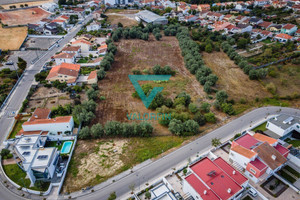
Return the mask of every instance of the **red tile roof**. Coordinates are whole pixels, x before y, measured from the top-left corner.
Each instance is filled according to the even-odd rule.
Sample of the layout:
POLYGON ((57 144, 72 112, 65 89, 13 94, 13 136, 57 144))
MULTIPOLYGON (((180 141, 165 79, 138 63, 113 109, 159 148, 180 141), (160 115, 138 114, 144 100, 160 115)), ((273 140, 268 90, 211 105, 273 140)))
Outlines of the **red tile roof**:
POLYGON ((275 146, 275 148, 281 155, 285 155, 290 152, 289 151, 287 148, 286 148, 279 144, 275 146))
POLYGON ((58 74, 62 74, 76 77, 76 79, 80 70, 80 65, 78 64, 63 63, 60 65, 56 66, 51 69, 46 79, 47 80, 48 80, 54 77, 58 76, 58 74))
POLYGON ((208 158, 205 158, 190 166, 191 170, 216 194, 219 198, 224 199, 228 199, 234 195, 242 190, 242 187, 230 177, 221 168, 208 158))
POLYGON ((277 142, 277 140, 273 138, 267 136, 259 133, 255 133, 253 136, 253 138, 262 142, 267 142, 271 145, 272 145, 277 142))
POLYGON ((54 58, 72 58, 77 54, 73 53, 67 53, 64 52, 60 53, 54 56, 54 58))
POLYGON ((80 40, 77 40, 71 43, 74 44, 83 43, 86 44, 91 45, 93 44, 83 39, 78 39, 80 40))
POLYGON ((286 39, 289 40, 293 38, 293 37, 287 34, 282 33, 278 34, 274 37, 286 39))
POLYGON ((49 124, 62 123, 66 123, 70 121, 72 117, 73 116, 64 116, 60 117, 57 117, 53 119, 37 119, 33 121, 28 121, 23 123, 23 126, 31 125, 42 124, 49 124))
POLYGON ((194 189, 200 196, 203 200, 218 200, 221 198, 218 198, 216 194, 211 190, 204 185, 194 174, 192 174, 185 178, 185 179, 194 189), (206 190, 206 194, 205 192, 206 190))
POLYGON ((295 27, 297 25, 291 24, 287 24, 281 28, 286 29, 291 29, 295 27))
POLYGON ((67 46, 63 48, 62 51, 76 51, 77 52, 80 48, 80 46, 67 46))
POLYGON ((232 147, 231 150, 245 157, 250 158, 254 157, 256 154, 256 153, 248 149, 246 149, 246 148, 239 145, 232 147))
POLYGON ((213 161, 216 165, 224 171, 235 181, 240 185, 241 185, 247 181, 249 180, 238 171, 236 170, 224 160, 220 157, 213 161))
POLYGON ((255 139, 255 138, 248 134, 244 134, 246 135, 242 136, 236 140, 234 141, 245 148, 250 150, 251 148, 252 147, 258 143, 259 143, 259 141, 255 139))
POLYGON ((37 119, 47 119, 49 116, 51 112, 51 110, 46 108, 36 108, 33 114, 29 120, 29 121, 33 121, 37 119))
POLYGON ((97 71, 95 70, 91 72, 88 77, 88 80, 93 79, 95 79, 97 76, 97 71))
POLYGON ((250 164, 251 164, 256 168, 261 171, 267 167, 263 162, 256 158, 255 160, 250 162, 250 164))

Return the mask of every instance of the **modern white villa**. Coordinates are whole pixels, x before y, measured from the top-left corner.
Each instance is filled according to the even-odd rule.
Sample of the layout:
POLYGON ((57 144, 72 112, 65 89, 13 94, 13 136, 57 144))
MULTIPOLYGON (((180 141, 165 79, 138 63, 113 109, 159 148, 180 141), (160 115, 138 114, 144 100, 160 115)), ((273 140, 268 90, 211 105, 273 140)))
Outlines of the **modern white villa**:
POLYGON ((281 115, 271 118, 267 123, 266 128, 271 131, 282 137, 295 130, 296 131, 300 133, 300 118, 298 117, 294 117, 282 114, 281 115))

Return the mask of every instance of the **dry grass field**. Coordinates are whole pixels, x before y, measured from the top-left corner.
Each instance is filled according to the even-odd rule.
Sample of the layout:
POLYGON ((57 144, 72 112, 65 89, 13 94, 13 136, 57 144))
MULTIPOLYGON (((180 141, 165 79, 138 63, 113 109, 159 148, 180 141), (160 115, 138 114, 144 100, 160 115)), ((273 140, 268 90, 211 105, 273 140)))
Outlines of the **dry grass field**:
POLYGON ((137 24, 139 23, 135 20, 131 18, 121 15, 110 13, 112 14, 107 14, 108 18, 108 23, 109 21, 111 25, 118 24, 118 23, 122 23, 124 27, 127 27, 139 25, 137 24))
POLYGON ((25 6, 23 5, 27 4, 29 6, 27 7, 37 6, 47 3, 53 2, 55 0, 41 0, 33 1, 35 0, 29 1, 31 0, 25 1, 18 1, 22 3, 12 3, 7 0, 6 0, 8 3, 4 5, 1 5, 3 8, 8 10, 9 8, 10 10, 10 6, 14 6, 13 5, 17 7, 17 8, 21 8, 21 5, 25 6))
POLYGON ((228 94, 230 98, 238 101, 242 98, 245 98, 247 100, 253 100, 257 97, 262 98, 266 97, 270 97, 271 95, 263 86, 259 81, 254 81, 249 79, 249 77, 245 74, 243 72, 226 54, 222 52, 218 52, 208 53, 203 52, 202 55, 205 62, 207 66, 211 68, 215 74, 219 77, 217 84, 217 90, 225 90, 228 94))
POLYGON ((30 23, 34 23, 38 22, 42 19, 47 17, 51 15, 52 14, 40 8, 29 8, 27 9, 15 10, 13 11, 1 12, 0 15, 1 22, 10 26, 11 25, 24 25, 30 23))
MULTIPOLYGON (((185 68, 177 39, 174 37, 163 37, 160 41, 156 41, 152 35, 150 35, 149 41, 137 40, 122 40, 117 43, 118 51, 115 57, 115 60, 105 79, 99 82, 99 87, 101 92, 101 96, 105 96, 106 100, 102 101, 99 105, 96 113, 97 117, 93 123, 99 122, 103 124, 107 121, 113 120, 122 121, 128 121, 126 113, 138 112, 143 113, 155 112, 146 108, 140 99, 131 97, 135 90, 128 77, 129 74, 133 74, 132 69, 143 71, 148 69, 151 73, 151 68, 157 64, 161 66, 169 65, 172 69, 176 71, 176 75, 171 77, 169 81, 164 83, 152 83, 153 87, 159 86, 164 88, 162 92, 164 95, 173 99, 181 92, 186 91, 191 97, 193 102, 199 103, 203 100, 210 101, 206 99, 206 94, 203 90, 203 88, 193 75, 185 68)), ((156 120, 152 121, 155 128, 155 134, 164 135, 170 135, 170 132, 164 127, 158 124, 156 120)), ((224 117, 224 113, 216 113, 219 118, 224 117)))
POLYGON ((2 28, 2 26, 0 26, 0 48, 3 50, 18 50, 26 38, 27 34, 27 27, 23 27, 7 28, 2 28))

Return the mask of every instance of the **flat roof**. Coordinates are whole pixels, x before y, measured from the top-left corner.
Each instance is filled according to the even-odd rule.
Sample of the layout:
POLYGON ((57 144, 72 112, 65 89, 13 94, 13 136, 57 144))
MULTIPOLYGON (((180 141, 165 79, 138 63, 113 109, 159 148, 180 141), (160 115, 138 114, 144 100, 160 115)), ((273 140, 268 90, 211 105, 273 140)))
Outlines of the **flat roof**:
POLYGON ((47 167, 49 163, 52 159, 53 155, 56 150, 56 148, 54 147, 48 147, 46 148, 42 148, 38 149, 38 151, 34 159, 31 167, 34 168, 38 168, 47 167))
POLYGON ((283 129, 284 130, 285 130, 290 127, 297 123, 299 124, 300 122, 300 118, 298 117, 286 115, 284 114, 282 114, 280 115, 272 118, 268 121, 275 125, 283 129), (284 123, 285 120, 290 119, 291 119, 291 116, 292 118, 292 120, 289 120, 291 124, 287 123, 284 123))
POLYGON ((21 137, 17 143, 17 145, 32 145, 36 143, 36 142, 39 138, 39 136, 23 136, 25 137, 21 137))
POLYGON ((158 20, 167 20, 164 16, 160 16, 152 12, 147 10, 142 10, 144 11, 141 11, 135 15, 137 16, 141 19, 148 23, 151 23, 158 20))

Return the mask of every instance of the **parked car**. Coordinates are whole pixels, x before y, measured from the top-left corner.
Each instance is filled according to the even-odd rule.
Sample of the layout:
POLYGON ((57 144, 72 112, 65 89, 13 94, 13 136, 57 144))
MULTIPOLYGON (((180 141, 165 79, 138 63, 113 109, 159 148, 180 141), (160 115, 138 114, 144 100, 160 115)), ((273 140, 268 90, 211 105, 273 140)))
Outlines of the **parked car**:
POLYGON ((249 190, 248 191, 248 192, 251 196, 256 197, 258 195, 256 190, 252 187, 251 186, 249 190))
POLYGON ((9 61, 4 64, 8 65, 13 65, 15 63, 13 61, 9 61))

